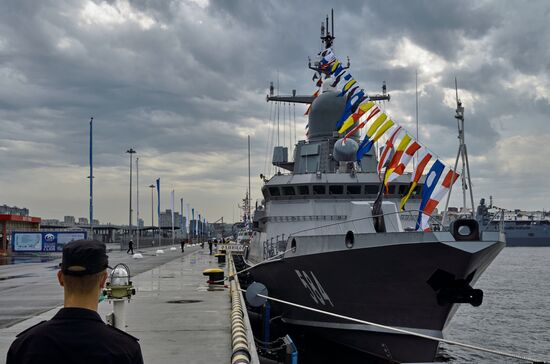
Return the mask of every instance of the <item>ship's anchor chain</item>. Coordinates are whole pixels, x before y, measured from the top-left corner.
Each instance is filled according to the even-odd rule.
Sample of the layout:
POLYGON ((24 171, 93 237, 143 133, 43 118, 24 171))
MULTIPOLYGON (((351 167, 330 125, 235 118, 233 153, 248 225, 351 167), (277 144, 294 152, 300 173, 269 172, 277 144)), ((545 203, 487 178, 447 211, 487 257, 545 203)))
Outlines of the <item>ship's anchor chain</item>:
POLYGON ((334 313, 283 300, 260 293, 266 291, 265 286, 260 289, 261 284, 256 282, 250 291, 241 289, 241 291, 246 292, 247 299, 250 297, 256 299, 256 303, 258 303, 258 297, 264 301, 269 300, 310 311, 350 321, 366 325, 369 325, 399 333, 436 341, 447 344, 489 353, 506 357, 518 359, 535 364, 548 364, 548 362, 519 355, 481 347, 456 341, 439 338, 389 326, 376 323, 355 318, 334 313))

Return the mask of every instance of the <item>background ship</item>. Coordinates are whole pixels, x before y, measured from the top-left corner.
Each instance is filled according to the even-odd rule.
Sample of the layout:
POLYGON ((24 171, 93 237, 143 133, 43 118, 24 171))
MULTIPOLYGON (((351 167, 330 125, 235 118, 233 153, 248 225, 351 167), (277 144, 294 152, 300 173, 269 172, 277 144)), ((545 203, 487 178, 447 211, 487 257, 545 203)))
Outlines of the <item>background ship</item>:
POLYGON ((494 208, 491 197, 489 205, 485 205, 485 199, 481 199, 476 214, 476 218, 479 222, 482 228, 491 231, 497 231, 501 223, 502 216, 504 217, 503 222, 503 227, 506 237, 507 246, 513 247, 518 246, 529 246, 533 247, 550 246, 550 220, 545 216, 544 212, 538 212, 522 213, 518 210, 512 211, 506 211, 502 214, 500 209, 494 208))
MULTIPOLYGON (((243 285, 255 281, 264 284, 272 297, 344 315, 442 338, 442 331, 457 310, 459 303, 469 303, 475 306, 482 304, 483 293, 472 286, 505 245, 502 232, 479 232, 476 220, 456 220, 451 231, 426 232, 414 231, 420 194, 414 194, 406 212, 398 212, 398 202, 409 184, 410 176, 402 176, 395 180, 385 200, 380 204, 375 203, 380 191, 380 180, 376 170, 377 159, 373 149, 366 155, 360 165, 355 162, 355 150, 349 146, 357 145, 359 134, 353 135, 344 146, 335 130, 335 121, 341 116, 346 100, 328 86, 315 98, 304 96, 269 96, 270 101, 311 102, 308 139, 296 143, 292 162, 287 159, 288 148, 278 146, 274 148, 273 163, 280 170, 262 186, 263 202, 256 207, 253 217, 253 236, 245 257, 250 270, 240 278, 243 285)), ((391 362, 418 362, 433 361, 437 352, 438 342, 365 325, 359 324, 272 302, 272 316, 280 317, 284 324, 391 362)), ((322 29, 322 38, 328 48, 334 39, 328 29, 328 20, 326 29, 322 29)))

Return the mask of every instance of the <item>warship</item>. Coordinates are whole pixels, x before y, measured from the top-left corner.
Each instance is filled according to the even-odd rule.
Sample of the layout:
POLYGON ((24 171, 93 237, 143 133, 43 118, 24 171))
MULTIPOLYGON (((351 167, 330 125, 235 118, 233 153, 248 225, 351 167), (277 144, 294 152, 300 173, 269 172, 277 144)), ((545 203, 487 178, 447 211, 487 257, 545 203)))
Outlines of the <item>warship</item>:
MULTIPOLYGON (((294 145, 293 160, 288 160, 286 147, 274 146, 272 163, 278 171, 270 178, 263 176, 262 201, 256 207, 253 214, 252 237, 244 255, 249 281, 263 283, 272 297, 342 315, 440 338, 460 304, 464 303, 479 307, 483 300, 483 292, 472 287, 505 245, 503 232, 481 231, 474 219, 457 219, 449 231, 415 231, 423 179, 403 212, 399 209, 399 201, 409 185, 410 175, 405 174, 393 181, 384 196, 377 170, 377 156, 373 149, 358 164, 353 146, 359 141, 359 132, 352 135, 345 144, 335 129, 335 124, 342 114, 347 100, 325 82, 319 95, 315 97, 292 94, 288 96, 269 95, 267 101, 310 104, 308 136, 294 145)), ((279 317, 284 324, 311 333, 329 341, 351 348, 370 357, 390 362, 432 362, 436 356, 439 342, 368 325, 359 324, 271 301, 271 315, 279 317)), ((321 38, 326 48, 332 47, 335 33, 328 30, 328 24, 322 26, 321 38)), ((381 101, 390 98, 385 94, 369 96, 371 100, 381 101)), ((320 71, 319 62, 314 62, 309 68, 320 71)))
POLYGON ((497 208, 493 205, 491 196, 489 205, 486 205, 484 197, 481 199, 476 212, 476 218, 480 224, 482 229, 489 231, 497 231, 500 227, 502 219, 503 228, 505 233, 507 246, 512 247, 535 247, 550 246, 550 220, 544 217, 544 213, 520 213, 519 210, 511 211, 506 210, 504 214, 499 213, 502 209, 497 208))

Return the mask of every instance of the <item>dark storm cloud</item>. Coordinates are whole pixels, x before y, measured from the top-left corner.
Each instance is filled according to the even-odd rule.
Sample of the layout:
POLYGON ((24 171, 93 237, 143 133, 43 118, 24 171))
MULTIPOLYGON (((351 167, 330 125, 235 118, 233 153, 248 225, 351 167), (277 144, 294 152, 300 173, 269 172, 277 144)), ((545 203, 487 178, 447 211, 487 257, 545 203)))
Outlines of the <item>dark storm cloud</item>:
MULTIPOLYGON (((128 160, 124 150, 133 145, 142 157, 144 178, 152 179, 159 175, 188 194, 201 194, 200 189, 186 189, 185 185, 225 183, 234 202, 244 193, 246 134, 253 134, 253 174, 263 172, 270 136, 268 125, 269 106, 264 102, 269 82, 279 80, 280 92, 311 94, 314 89, 306 60, 320 49, 319 25, 334 4, 328 1, 155 1, 151 0, 117 1, 7 1, 0 5, 0 146, 0 167, 29 180, 35 179, 41 165, 53 172, 73 169, 86 176, 89 116, 95 116, 95 159, 100 183, 112 183, 111 191, 123 191, 128 160)), ((482 157, 509 152, 510 138, 522 135, 550 133, 549 112, 548 46, 550 34, 546 24, 550 7, 546 2, 492 1, 475 2, 431 1, 347 1, 335 8, 337 55, 351 58, 353 74, 368 92, 379 92, 382 81, 386 81, 393 100, 388 105, 395 120, 413 129, 415 70, 419 69, 420 135, 441 157, 452 160, 456 152, 456 125, 451 95, 456 75, 466 109, 468 143, 474 166, 480 168, 480 183, 502 172, 482 157)), ((125 207, 121 196, 118 207, 106 212, 110 220, 117 221, 125 207)), ((1 197, 16 204, 21 192, 13 187, 1 197)), ((41 181, 43 188, 51 189, 53 196, 64 193, 52 184, 41 181)), ((527 153, 528 142, 522 139, 514 153, 527 153)), ((302 134, 304 118, 298 117, 298 135, 302 134)), ((43 213, 48 208, 38 205, 34 208, 43 213)), ((521 186, 520 173, 514 183, 521 186)), ((300 105, 296 114, 304 113, 300 105)))

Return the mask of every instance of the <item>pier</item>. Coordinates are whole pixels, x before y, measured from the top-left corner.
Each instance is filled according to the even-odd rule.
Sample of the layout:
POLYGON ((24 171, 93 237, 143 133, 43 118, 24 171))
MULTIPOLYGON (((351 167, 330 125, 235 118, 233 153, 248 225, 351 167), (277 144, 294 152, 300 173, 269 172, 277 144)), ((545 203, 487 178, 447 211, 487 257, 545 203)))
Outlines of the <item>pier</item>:
MULTIPOLYGON (((244 361, 232 361, 241 363, 259 363, 255 350, 250 350, 248 360, 246 355, 235 356, 232 335, 232 322, 236 314, 235 294, 230 294, 229 283, 209 285, 203 271, 209 268, 221 268, 226 276, 229 272, 231 260, 220 264, 215 256, 208 253, 208 247, 201 249, 199 245, 186 247, 182 254, 178 245, 174 251, 169 247, 163 247, 164 253, 156 253, 158 248, 140 249, 143 259, 134 259, 124 251, 114 250, 109 253, 110 265, 125 263, 130 267, 133 282, 137 292, 126 306, 126 331, 139 339, 145 363, 231 363, 233 357, 244 361)), ((63 292, 55 277, 60 258, 42 262, 6 265, 0 267, 0 353, 0 363, 5 363, 7 350, 17 334, 27 328, 52 317, 62 305, 63 292)), ((103 319, 113 311, 113 305, 106 301, 99 303, 98 312, 103 319)), ((250 332, 246 316, 241 322, 245 323, 246 331, 250 332)), ((247 338, 249 344, 254 348, 252 335, 247 338)))

